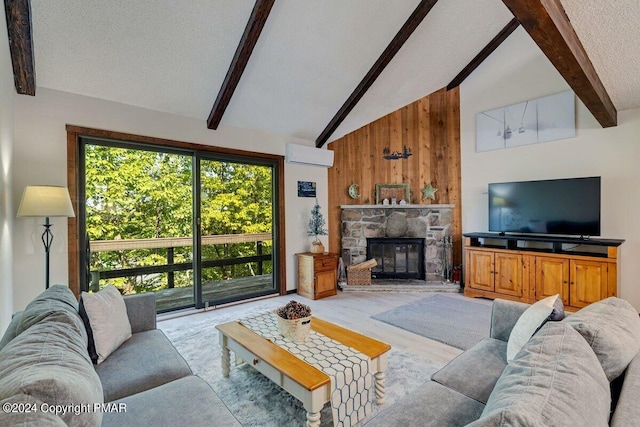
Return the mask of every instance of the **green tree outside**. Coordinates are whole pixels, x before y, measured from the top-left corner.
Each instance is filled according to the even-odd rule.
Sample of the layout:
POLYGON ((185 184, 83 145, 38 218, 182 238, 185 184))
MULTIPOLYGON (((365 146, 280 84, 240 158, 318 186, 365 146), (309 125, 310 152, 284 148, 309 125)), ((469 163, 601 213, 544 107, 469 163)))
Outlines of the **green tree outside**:
MULTIPOLYGON (((193 232, 192 156, 88 144, 85 148, 86 176, 86 230, 90 240, 123 240, 171 237, 191 237, 193 232)), ((272 169, 267 166, 236 163, 224 161, 204 160, 201 164, 201 218, 202 235, 236 234, 272 232, 272 169)), ((112 251, 93 253, 91 257, 91 271, 114 270, 153 265, 167 264, 167 248, 112 251)), ((143 276, 108 279, 126 294, 161 290, 168 287, 167 272, 143 276)), ((256 255, 256 243, 250 242, 203 246, 204 260, 231 258, 256 255)), ((203 269, 203 282, 256 275, 256 266, 250 263, 222 268, 215 267, 203 269)), ((193 262, 193 246, 174 247, 174 263, 193 262)), ((175 272, 175 287, 193 286, 193 271, 175 272)), ((272 241, 267 241, 262 248, 263 253, 272 254, 272 241)), ((273 268, 269 262, 263 274, 270 274, 273 268)))

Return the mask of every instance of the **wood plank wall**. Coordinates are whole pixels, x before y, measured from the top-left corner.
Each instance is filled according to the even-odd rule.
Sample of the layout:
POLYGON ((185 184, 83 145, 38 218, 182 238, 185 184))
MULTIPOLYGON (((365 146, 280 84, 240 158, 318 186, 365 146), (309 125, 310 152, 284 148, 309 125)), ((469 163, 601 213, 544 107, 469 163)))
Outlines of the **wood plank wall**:
POLYGON ((406 183, 410 185, 412 204, 454 204, 452 224, 454 266, 462 263, 461 208, 460 120, 459 87, 448 91, 443 88, 328 144, 328 149, 334 150, 334 166, 328 170, 328 199, 329 251, 341 253, 341 205, 375 204, 375 184, 387 184, 406 183), (388 146, 392 152, 402 151, 404 145, 414 153, 407 159, 389 160, 383 159, 383 149, 388 146), (430 183, 437 189, 436 200, 423 200, 421 190, 430 183), (348 187, 354 183, 359 185, 361 199, 352 199, 348 194, 348 187))

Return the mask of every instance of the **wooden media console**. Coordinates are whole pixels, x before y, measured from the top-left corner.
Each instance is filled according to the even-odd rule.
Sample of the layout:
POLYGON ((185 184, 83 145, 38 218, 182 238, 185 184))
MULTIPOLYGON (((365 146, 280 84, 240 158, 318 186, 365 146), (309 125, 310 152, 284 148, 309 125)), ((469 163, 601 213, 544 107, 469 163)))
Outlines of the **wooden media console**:
POLYGON ((618 248, 625 240, 613 239, 579 238, 490 233, 465 233, 465 296, 476 297, 501 298, 531 303, 551 295, 560 294, 566 309, 570 311, 575 311, 589 304, 611 296, 617 296, 617 282, 619 263, 619 253, 618 248))

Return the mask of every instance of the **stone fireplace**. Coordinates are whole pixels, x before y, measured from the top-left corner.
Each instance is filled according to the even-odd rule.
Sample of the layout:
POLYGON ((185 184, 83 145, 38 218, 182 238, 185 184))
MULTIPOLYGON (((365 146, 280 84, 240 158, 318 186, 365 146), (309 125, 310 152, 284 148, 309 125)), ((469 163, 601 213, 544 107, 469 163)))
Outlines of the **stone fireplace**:
MULTIPOLYGON (((445 264, 452 260, 451 246, 443 244, 443 238, 451 236, 452 205, 343 205, 341 216, 342 248, 343 260, 348 266, 367 260, 367 239, 375 238, 377 242, 395 238, 397 242, 405 238, 424 239, 424 262, 420 263, 425 272, 419 276, 428 282, 438 282, 442 280, 445 264)), ((398 245, 399 251, 406 251, 406 246, 398 245)), ((396 258, 402 259, 403 254, 396 258)))

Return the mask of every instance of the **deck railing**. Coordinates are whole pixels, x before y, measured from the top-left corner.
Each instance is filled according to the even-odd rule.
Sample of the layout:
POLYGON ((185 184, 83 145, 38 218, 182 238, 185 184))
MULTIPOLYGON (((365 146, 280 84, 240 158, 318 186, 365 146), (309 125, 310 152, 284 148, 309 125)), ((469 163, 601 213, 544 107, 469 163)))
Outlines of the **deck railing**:
MULTIPOLYGON (((100 240, 90 242, 90 253, 113 251, 155 249, 167 249, 167 263, 163 265, 144 266, 110 270, 92 271, 91 288, 97 291, 99 280, 162 273, 167 273, 168 288, 173 288, 175 284, 174 272, 179 271, 193 270, 193 262, 174 263, 174 248, 193 246, 193 237, 170 237, 168 238, 100 240)), ((240 234, 210 235, 201 237, 202 246, 213 245, 222 245, 226 246, 230 244, 256 242, 256 255, 212 260, 204 260, 202 264, 203 268, 220 266, 220 267, 251 263, 258 263, 256 275, 263 275, 263 263, 272 260, 271 254, 263 254, 263 242, 272 240, 272 233, 254 233, 250 234, 240 234)))

